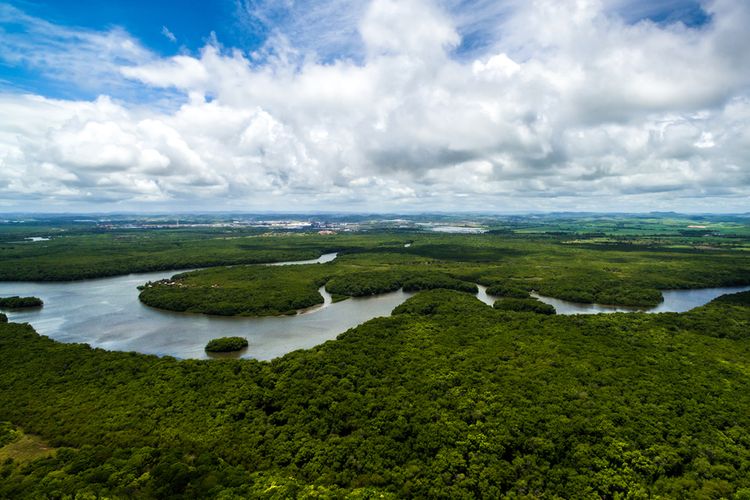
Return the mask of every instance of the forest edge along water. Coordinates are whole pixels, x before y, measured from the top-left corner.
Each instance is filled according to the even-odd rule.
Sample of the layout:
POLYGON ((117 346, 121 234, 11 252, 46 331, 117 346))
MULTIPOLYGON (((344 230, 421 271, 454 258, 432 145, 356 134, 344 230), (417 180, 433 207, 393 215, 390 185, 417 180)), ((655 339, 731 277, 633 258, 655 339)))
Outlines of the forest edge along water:
MULTIPOLYGON (((0 282, 0 295, 34 295, 44 299, 45 308, 28 311, 8 311, 9 321, 28 322, 40 333, 61 342, 82 343, 109 350, 134 351, 146 354, 167 355, 179 358, 207 358, 204 347, 209 340, 221 336, 241 336, 248 339, 249 347, 241 356, 263 360, 276 358, 294 350, 310 348, 336 337, 347 330, 376 317, 390 315, 392 310, 414 294, 402 290, 366 297, 355 297, 335 303, 323 285, 318 290, 324 300, 323 304, 300 311, 297 315, 265 317, 225 317, 165 311, 143 305, 138 299, 137 287, 146 282, 168 278, 179 271, 166 271, 70 282, 0 282)), ((750 286, 662 291, 664 301, 658 306, 643 312, 683 312, 702 305, 723 294, 750 290, 750 286)), ((553 305, 559 314, 586 314, 643 311, 635 308, 594 304, 580 304, 532 294, 541 301, 553 305)), ((293 265, 320 264, 333 261, 337 253, 327 253, 314 260, 279 262, 268 265, 293 265)), ((497 298, 487 294, 484 286, 478 285, 477 299, 491 306, 497 298)))

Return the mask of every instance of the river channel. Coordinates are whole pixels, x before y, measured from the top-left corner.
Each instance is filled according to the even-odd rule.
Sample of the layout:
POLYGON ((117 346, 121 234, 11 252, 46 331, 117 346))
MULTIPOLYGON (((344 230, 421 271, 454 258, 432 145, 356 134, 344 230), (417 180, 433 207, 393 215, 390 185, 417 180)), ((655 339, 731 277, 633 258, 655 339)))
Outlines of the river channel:
POLYGON ((656 307, 647 309, 623 306, 595 304, 585 304, 567 301, 550 297, 541 296, 533 292, 532 295, 542 301, 555 307, 557 314, 592 314, 622 312, 641 312, 652 313, 675 312, 685 312, 708 303, 721 295, 749 291, 750 286, 741 286, 739 287, 722 287, 698 289, 674 290, 662 290, 663 302, 656 307))
MULTIPOLYGON (((180 271, 173 270, 71 282, 0 282, 0 296, 18 295, 40 297, 45 303, 44 308, 22 311, 6 311, 11 322, 29 322, 38 332, 60 342, 83 343, 110 350, 128 351, 185 358, 206 358, 205 345, 210 339, 222 336, 241 336, 248 339, 249 347, 241 356, 269 360, 298 349, 307 349, 335 338, 339 334, 375 317, 390 315, 391 311, 413 294, 400 291, 369 297, 353 298, 335 304, 323 287, 319 290, 325 301, 323 305, 293 316, 250 318, 246 317, 232 318, 163 311, 143 305, 138 299, 137 285, 170 277, 180 271)), ((746 290, 750 287, 733 287, 695 290, 664 291, 665 302, 649 312, 685 311, 701 305, 723 294, 746 290)), ((540 296, 542 301, 553 304, 560 314, 570 314, 629 311, 633 309, 586 304, 577 304, 540 296)), ((283 265, 322 263, 333 261, 337 254, 326 254, 315 260, 277 263, 283 265)), ((481 286, 477 298, 491 305, 495 298, 487 295, 485 287, 481 286)))

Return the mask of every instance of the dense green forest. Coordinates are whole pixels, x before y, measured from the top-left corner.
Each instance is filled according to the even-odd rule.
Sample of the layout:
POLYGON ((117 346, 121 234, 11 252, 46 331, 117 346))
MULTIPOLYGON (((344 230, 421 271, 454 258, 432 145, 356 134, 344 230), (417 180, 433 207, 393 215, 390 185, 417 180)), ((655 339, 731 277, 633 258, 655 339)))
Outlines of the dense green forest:
POLYGON ((522 299, 530 297, 529 291, 514 285, 511 283, 497 283, 487 288, 486 293, 492 296, 501 297, 517 298, 522 299))
POLYGON ((89 234, 59 236, 49 241, 32 243, 0 241, 0 280, 45 281, 66 281, 141 272, 266 262, 313 259, 328 251, 336 251, 340 246, 334 239, 308 235, 287 235, 256 237, 246 231, 208 232, 180 231, 138 231, 134 230, 89 234))
POLYGON ((43 301, 37 297, 25 297, 14 296, 10 297, 0 297, 0 308, 14 309, 18 309, 39 307, 43 306, 43 301))
POLYGON ((29 325, 0 324, 0 419, 5 442, 24 432, 56 449, 53 455, 10 455, 0 466, 0 498, 73 497, 249 497, 282 498, 297 496, 335 497, 538 498, 747 498, 750 483, 750 293, 726 296, 690 313, 649 315, 638 313, 586 316, 559 316, 496 310, 459 291, 437 290, 418 293, 394 311, 393 317, 374 319, 314 349, 292 353, 268 363, 250 360, 186 361, 61 344, 37 335, 29 325))
POLYGON ((31 325, 0 321, 0 498, 415 498, 608 499, 643 498, 750 499, 750 293, 727 295, 688 313, 564 316, 529 296, 530 291, 575 301, 647 306, 659 303, 661 289, 750 284, 750 258, 745 221, 708 219, 711 231, 686 230, 683 219, 573 219, 528 217, 487 223, 492 231, 481 235, 452 235, 406 230, 327 235, 304 232, 267 233, 248 228, 130 230, 71 225, 56 233, 54 227, 0 228, 0 280, 71 280, 141 271, 211 267, 140 287, 143 302, 167 309, 230 315, 288 314, 324 302, 317 290, 324 285, 336 300, 400 289, 418 292, 386 317, 373 319, 313 349, 296 351, 269 362, 247 359, 187 360, 94 349, 82 344, 62 344, 37 334, 31 325), (259 263, 311 259, 331 251, 340 253, 333 263, 268 267, 259 263), (500 298, 492 308, 474 298, 479 283, 500 298), (23 237, 50 235, 50 241, 22 242, 23 237))
MULTIPOLYGON (((543 295, 579 302, 654 307, 662 301, 661 289, 709 287, 750 283, 750 253, 735 251, 640 249, 583 248, 552 239, 509 237, 498 235, 422 235, 408 235, 410 246, 406 247, 400 239, 402 235, 364 235, 335 237, 328 242, 341 252, 335 261, 324 264, 272 267, 260 265, 221 267, 179 274, 171 279, 144 285, 140 297, 145 304, 163 309, 225 315, 264 315, 287 314, 322 303, 324 298, 316 291, 322 286, 337 299, 390 292, 400 288, 410 291, 444 288, 476 293, 476 283, 488 286, 488 294, 519 299, 528 298, 532 289, 543 295)), ((306 237, 296 237, 304 243, 306 237)))
POLYGON ((495 301, 493 307, 499 310, 524 312, 531 312, 550 315, 556 313, 555 308, 551 305, 541 302, 535 298, 518 298, 508 297, 495 301))
POLYGON ((291 266, 239 266, 228 268, 212 268, 200 272, 179 274, 168 280, 152 283, 148 283, 141 287, 140 300, 147 305, 177 311, 200 312, 221 315, 251 315, 256 316, 267 315, 292 314, 297 310, 323 303, 323 297, 318 293, 318 289, 326 280, 327 265, 291 266))

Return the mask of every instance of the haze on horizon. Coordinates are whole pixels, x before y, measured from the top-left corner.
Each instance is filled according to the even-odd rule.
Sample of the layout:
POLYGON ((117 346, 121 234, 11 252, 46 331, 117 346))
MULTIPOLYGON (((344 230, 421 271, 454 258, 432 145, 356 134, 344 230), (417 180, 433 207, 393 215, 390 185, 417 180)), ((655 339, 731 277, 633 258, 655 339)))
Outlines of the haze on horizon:
POLYGON ((339 0, 226 0, 188 5, 181 2, 8 1, 0 5, 0 212, 233 211, 495 211, 612 211, 747 212, 750 188, 750 2, 732 0, 378 0, 354 2, 339 0))

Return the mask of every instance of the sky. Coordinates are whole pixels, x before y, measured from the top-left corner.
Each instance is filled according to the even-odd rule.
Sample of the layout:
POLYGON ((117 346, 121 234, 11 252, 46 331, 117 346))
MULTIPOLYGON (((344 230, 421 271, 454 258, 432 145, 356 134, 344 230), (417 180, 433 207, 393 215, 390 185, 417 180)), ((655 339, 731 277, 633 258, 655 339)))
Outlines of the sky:
POLYGON ((182 1, 0 0, 0 212, 151 211, 484 211, 611 211, 750 212, 750 3, 743 0, 253 0, 182 1))

